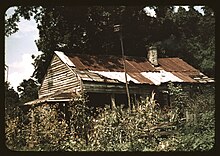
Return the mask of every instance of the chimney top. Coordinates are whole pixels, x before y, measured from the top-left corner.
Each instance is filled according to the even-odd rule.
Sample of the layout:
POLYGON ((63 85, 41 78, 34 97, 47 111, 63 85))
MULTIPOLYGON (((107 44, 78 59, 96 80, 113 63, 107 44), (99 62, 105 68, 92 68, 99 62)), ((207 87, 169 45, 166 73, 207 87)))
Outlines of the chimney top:
POLYGON ((157 50, 156 46, 150 46, 148 50, 148 52, 147 57, 149 62, 154 66, 158 66, 157 55, 157 50))

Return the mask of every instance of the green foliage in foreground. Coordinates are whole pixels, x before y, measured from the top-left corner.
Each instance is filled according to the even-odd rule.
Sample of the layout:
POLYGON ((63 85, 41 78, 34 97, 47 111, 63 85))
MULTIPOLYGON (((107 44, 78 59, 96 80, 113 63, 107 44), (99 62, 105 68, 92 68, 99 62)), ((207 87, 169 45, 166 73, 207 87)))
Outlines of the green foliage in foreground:
POLYGON ((129 111, 121 106, 112 110, 109 106, 99 109, 90 108, 86 106, 87 99, 83 96, 75 98, 73 102, 68 107, 68 112, 70 116, 70 124, 66 121, 63 113, 58 111, 60 105, 50 105, 46 104, 33 108, 33 114, 29 112, 16 118, 10 118, 6 119, 6 144, 10 149, 15 150, 56 151, 64 150, 65 151, 206 151, 213 148, 215 141, 215 121, 214 114, 215 110, 214 103, 214 89, 211 92, 205 91, 209 89, 203 89, 203 93, 197 94, 195 93, 191 98, 187 96, 180 86, 175 86, 171 83, 169 86, 173 101, 171 107, 161 108, 158 103, 154 100, 154 93, 149 97, 146 98, 145 102, 140 103, 139 107, 129 111), (33 124, 29 121, 32 114, 34 117, 33 124))

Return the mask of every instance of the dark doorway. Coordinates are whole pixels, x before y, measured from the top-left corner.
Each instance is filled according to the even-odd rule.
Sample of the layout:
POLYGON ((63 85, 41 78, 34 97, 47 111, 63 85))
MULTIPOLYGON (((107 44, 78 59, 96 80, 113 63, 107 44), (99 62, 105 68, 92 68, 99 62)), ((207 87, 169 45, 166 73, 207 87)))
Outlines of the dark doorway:
POLYGON ((124 105, 126 109, 128 106, 127 95, 125 94, 115 94, 115 97, 116 107, 119 106, 124 105))
POLYGON ((169 99, 169 95, 167 91, 163 90, 164 91, 158 91, 158 90, 154 93, 157 93, 155 95, 155 99, 158 104, 159 102, 159 104, 163 109, 164 106, 168 106, 170 101, 169 99))
POLYGON ((88 97, 89 103, 88 101, 88 106, 93 107, 104 107, 106 105, 110 105, 111 101, 110 100, 110 94, 98 93, 90 93, 86 94, 90 97, 88 97))

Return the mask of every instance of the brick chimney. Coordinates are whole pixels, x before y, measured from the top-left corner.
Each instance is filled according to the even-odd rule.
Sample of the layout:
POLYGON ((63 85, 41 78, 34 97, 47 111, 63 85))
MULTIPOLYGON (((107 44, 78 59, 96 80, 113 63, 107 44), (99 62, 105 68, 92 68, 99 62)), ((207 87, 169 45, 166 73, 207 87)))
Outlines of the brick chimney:
POLYGON ((155 46, 151 46, 150 48, 149 46, 147 57, 148 61, 154 66, 158 66, 157 55, 157 48, 155 46))

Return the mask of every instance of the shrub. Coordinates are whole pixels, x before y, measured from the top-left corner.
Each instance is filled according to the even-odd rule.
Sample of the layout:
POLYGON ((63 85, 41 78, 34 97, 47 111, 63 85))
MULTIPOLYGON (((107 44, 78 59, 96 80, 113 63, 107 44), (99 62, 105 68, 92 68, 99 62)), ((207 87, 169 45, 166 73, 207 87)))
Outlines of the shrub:
POLYGON ((33 108, 33 112, 29 111, 26 116, 33 122, 24 122, 19 115, 17 118, 7 118, 6 123, 6 143, 10 149, 19 150, 35 150, 56 151, 60 150, 69 151, 196 151, 194 150, 203 151, 210 150, 214 145, 215 135, 214 131, 215 127, 215 120, 214 115, 215 111, 213 90, 207 92, 203 88, 203 94, 194 94, 191 98, 187 97, 181 86, 176 86, 173 84, 169 84, 169 90, 173 100, 171 108, 162 109, 158 103, 154 100, 155 93, 152 93, 151 97, 147 97, 145 101, 139 104, 139 107, 130 111, 122 106, 112 109, 108 106, 101 108, 91 108, 87 106, 87 98, 85 94, 77 97, 68 105, 69 123, 61 117, 57 110, 59 110, 59 104, 50 105, 46 104, 33 108), (94 116, 94 111, 99 114, 94 116))

